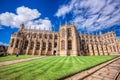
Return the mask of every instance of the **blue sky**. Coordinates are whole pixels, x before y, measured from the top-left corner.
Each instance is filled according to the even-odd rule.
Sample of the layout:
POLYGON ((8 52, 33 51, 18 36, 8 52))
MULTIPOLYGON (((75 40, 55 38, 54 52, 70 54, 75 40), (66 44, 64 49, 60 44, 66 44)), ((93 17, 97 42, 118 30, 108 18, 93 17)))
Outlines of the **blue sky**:
POLYGON ((100 30, 103 33, 105 33, 109 31, 115 31, 118 38, 120 37, 120 0, 10 0, 0 0, 0 44, 7 45, 9 44, 10 37, 12 32, 17 32, 21 23, 24 23, 26 28, 46 30, 58 31, 59 29, 59 24, 65 24, 66 20, 68 23, 69 24, 73 23, 75 24, 78 31, 78 32, 87 33, 99 33, 100 30))

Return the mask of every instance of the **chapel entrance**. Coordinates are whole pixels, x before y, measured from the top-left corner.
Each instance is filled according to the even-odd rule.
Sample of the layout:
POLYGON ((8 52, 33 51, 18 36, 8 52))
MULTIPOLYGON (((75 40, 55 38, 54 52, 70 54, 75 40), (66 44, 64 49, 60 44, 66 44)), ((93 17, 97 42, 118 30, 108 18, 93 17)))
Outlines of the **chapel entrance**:
POLYGON ((54 50, 53 53, 54 56, 56 56, 56 50, 54 50))

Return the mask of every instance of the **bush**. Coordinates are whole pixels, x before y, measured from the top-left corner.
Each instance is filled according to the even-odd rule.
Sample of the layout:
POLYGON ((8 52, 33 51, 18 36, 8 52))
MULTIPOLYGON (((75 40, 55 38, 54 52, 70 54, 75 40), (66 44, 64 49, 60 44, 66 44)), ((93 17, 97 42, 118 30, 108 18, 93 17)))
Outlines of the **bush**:
POLYGON ((0 57, 3 57, 5 53, 4 52, 0 52, 0 57))

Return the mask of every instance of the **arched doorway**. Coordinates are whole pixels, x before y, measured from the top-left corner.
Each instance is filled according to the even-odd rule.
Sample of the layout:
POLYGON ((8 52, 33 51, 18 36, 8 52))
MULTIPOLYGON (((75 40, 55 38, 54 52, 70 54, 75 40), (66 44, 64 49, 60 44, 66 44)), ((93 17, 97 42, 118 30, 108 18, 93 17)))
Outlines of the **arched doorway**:
POLYGON ((56 50, 54 50, 53 53, 54 56, 56 56, 56 50))

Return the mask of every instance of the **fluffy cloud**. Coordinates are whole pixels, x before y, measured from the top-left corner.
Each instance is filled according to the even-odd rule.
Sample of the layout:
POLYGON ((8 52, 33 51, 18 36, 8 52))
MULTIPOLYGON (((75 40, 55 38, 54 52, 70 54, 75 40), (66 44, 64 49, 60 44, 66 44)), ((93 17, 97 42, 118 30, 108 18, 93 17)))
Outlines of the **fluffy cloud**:
POLYGON ((40 19, 38 20, 26 22, 28 23, 24 25, 27 26, 31 26, 28 28, 34 29, 47 30, 51 30, 51 25, 52 27, 51 22, 49 19, 40 19))
POLYGON ((73 17, 72 22, 73 20, 78 29, 88 29, 86 30, 91 31, 99 30, 101 29, 110 27, 116 25, 120 25, 120 0, 70 0, 72 1, 67 4, 62 6, 58 9, 58 10, 55 15, 58 17, 64 16, 69 13, 71 12, 73 13, 72 15, 73 17))
POLYGON ((0 45, 8 46, 8 44, 6 43, 0 42, 0 45))
POLYGON ((73 8, 75 1, 76 0, 72 0, 69 4, 61 6, 58 10, 56 14, 54 15, 58 17, 63 16, 67 13, 69 13, 73 8))
POLYGON ((59 17, 60 16, 62 16, 69 12, 70 12, 70 11, 72 8, 68 6, 62 6, 55 15, 59 17))
POLYGON ((46 29, 47 31, 50 27, 51 29, 51 23, 49 19, 37 19, 40 17, 41 13, 36 9, 31 9, 27 7, 21 6, 22 7, 18 7, 16 10, 16 15, 15 13, 7 12, 0 14, 0 25, 9 26, 14 28, 15 27, 20 27, 18 26, 22 23, 26 23, 25 24, 27 28, 30 27, 34 27, 32 26, 36 27, 40 27, 41 29, 45 29, 42 27, 46 27, 46 29))

